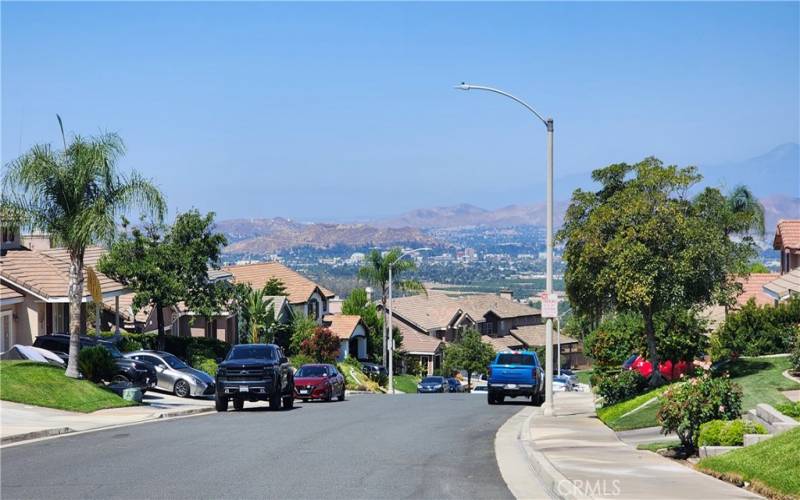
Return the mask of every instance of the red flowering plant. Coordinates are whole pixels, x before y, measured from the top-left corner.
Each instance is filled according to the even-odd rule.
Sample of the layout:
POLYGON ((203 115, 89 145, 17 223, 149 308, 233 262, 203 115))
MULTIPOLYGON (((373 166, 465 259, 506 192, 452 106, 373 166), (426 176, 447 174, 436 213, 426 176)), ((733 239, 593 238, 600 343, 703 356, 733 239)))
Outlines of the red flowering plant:
POLYGON ((315 362, 326 363, 333 363, 338 355, 340 347, 340 340, 332 333, 330 329, 323 327, 317 327, 313 335, 302 342, 299 349, 301 354, 311 357, 315 362))
POLYGON ((673 432, 678 435, 685 453, 692 454, 696 451, 700 427, 703 423, 715 420, 730 420, 738 418, 741 412, 742 391, 740 386, 730 380, 727 374, 714 378, 707 370, 701 376, 676 384, 665 391, 660 398, 662 404, 656 416, 664 434, 673 432))

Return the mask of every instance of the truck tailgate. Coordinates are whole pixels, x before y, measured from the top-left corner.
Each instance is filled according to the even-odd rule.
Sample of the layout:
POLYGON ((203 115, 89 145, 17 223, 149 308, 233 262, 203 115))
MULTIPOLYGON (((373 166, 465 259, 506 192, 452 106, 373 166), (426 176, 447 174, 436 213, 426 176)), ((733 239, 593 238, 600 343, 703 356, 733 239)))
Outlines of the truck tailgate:
POLYGON ((493 365, 491 365, 491 370, 490 383, 505 383, 528 384, 533 384, 534 382, 533 374, 534 366, 493 365))

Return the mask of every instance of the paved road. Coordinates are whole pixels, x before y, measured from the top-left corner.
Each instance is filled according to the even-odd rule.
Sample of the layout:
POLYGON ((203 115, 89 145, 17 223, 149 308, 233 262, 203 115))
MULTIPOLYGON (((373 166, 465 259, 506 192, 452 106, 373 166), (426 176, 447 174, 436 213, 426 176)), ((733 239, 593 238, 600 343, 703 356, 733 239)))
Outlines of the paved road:
POLYGON ((19 498, 359 498, 508 498, 512 497, 499 473, 494 453, 494 437, 498 427, 522 407, 514 405, 488 406, 484 397, 465 394, 445 395, 353 395, 346 402, 305 403, 290 411, 276 413, 260 408, 125 427, 5 448, 0 455, 1 495, 4 499, 19 498))

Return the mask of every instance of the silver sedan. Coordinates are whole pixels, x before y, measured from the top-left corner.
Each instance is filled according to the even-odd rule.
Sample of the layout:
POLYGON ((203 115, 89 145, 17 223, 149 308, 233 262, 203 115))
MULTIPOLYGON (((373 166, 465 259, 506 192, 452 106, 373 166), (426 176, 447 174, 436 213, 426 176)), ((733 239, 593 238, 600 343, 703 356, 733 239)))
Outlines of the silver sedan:
POLYGON ((192 368, 171 353, 147 350, 126 353, 125 357, 150 363, 154 366, 157 374, 157 388, 173 393, 177 396, 181 397, 214 395, 215 383, 213 377, 202 371, 192 368))

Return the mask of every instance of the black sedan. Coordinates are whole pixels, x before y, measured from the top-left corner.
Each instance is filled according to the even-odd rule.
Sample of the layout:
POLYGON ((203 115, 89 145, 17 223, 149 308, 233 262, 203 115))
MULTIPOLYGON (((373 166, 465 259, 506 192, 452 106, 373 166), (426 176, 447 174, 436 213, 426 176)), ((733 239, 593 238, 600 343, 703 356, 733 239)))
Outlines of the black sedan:
POLYGON ((431 376, 425 378, 417 385, 417 393, 442 393, 449 392, 449 385, 446 379, 440 376, 431 376))

